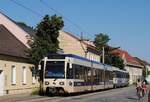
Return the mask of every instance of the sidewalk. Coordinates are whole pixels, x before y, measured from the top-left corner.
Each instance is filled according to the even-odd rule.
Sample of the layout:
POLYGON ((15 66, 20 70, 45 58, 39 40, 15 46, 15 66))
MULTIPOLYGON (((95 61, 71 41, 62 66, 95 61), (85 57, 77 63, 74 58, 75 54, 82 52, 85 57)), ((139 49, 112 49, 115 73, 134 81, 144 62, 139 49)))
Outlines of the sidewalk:
POLYGON ((30 93, 25 93, 23 94, 18 94, 8 95, 0 96, 0 102, 14 102, 20 99, 23 99, 28 98, 32 96, 30 93))

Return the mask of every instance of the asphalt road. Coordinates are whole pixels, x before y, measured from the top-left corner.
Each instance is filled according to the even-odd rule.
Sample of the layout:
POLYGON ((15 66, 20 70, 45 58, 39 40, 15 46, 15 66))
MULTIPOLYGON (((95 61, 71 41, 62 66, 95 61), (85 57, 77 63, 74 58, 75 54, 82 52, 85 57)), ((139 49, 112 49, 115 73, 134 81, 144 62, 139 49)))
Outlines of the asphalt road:
POLYGON ((147 95, 140 101, 139 101, 137 96, 136 95, 136 91, 134 86, 132 86, 130 87, 114 89, 109 90, 105 91, 90 93, 86 94, 78 95, 63 97, 57 96, 52 97, 48 96, 31 96, 29 95, 23 96, 24 95, 9 97, 9 95, 7 99, 7 95, 4 99, 3 97, 1 98, 0 96, 0 102, 148 102, 148 95, 147 95))

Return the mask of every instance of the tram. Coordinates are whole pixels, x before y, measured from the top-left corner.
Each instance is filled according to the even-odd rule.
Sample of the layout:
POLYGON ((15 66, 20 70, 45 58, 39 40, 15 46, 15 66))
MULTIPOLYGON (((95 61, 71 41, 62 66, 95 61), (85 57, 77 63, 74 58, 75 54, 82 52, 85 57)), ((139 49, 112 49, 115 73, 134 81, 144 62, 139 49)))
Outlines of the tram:
MULTIPOLYGON (((82 92, 93 91, 102 89, 106 89, 113 88, 114 86, 114 80, 113 82, 114 72, 112 66, 107 65, 81 57, 76 55, 70 54, 53 54, 49 56, 44 58, 40 63, 42 72, 43 79, 42 77, 43 83, 43 91, 47 93, 51 93, 53 94, 58 93, 62 94, 69 93, 73 93, 82 92)), ((117 74, 115 71, 116 74, 115 74, 117 78, 117 74)))
POLYGON ((112 66, 113 72, 113 80, 114 88, 120 87, 124 87, 129 85, 129 73, 127 71, 118 69, 119 68, 113 67, 112 66))

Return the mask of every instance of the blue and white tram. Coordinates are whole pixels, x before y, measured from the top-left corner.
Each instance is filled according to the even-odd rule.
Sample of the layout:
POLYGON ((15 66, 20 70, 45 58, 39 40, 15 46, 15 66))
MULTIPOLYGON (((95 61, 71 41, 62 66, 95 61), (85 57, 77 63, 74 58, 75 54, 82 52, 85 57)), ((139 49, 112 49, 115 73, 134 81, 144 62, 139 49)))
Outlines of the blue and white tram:
POLYGON ((129 73, 126 71, 118 69, 120 68, 112 67, 113 71, 113 78, 114 88, 120 87, 124 87, 129 85, 129 73))
POLYGON ((51 93, 63 93, 61 94, 68 93, 74 93, 79 92, 92 91, 107 88, 113 88, 113 76, 112 71, 110 67, 106 65, 104 65, 98 62, 89 60, 85 58, 76 55, 70 54, 62 54, 60 55, 50 55, 47 59, 47 57, 44 58, 41 63, 41 69, 43 69, 43 88, 44 92, 51 93))

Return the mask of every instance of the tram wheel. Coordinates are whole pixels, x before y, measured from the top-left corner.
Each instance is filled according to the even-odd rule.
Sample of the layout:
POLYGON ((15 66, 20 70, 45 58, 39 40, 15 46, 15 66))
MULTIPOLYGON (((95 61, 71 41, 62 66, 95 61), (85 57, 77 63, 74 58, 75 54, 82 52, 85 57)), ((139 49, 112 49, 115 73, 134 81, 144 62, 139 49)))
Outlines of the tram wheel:
POLYGON ((49 88, 46 88, 46 93, 48 96, 49 92, 49 88))

